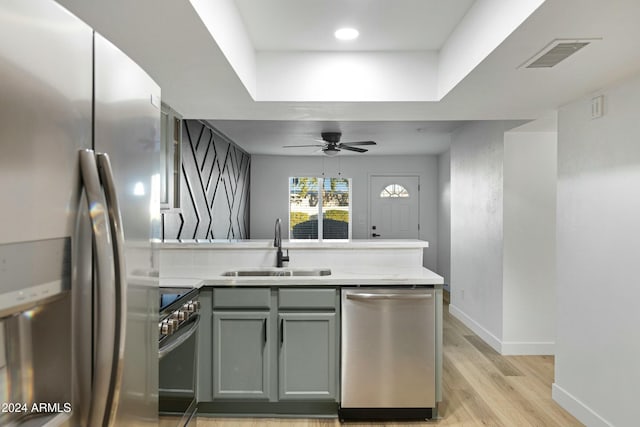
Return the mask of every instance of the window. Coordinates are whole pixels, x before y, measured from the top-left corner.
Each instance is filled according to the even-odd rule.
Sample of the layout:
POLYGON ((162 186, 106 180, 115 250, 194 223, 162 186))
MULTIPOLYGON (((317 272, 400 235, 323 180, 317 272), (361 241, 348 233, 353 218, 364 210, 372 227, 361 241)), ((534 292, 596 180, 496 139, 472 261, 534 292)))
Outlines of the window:
POLYGON ((385 187, 380 194, 379 198, 387 198, 410 197, 409 193, 406 188, 399 184, 390 184, 385 187))
POLYGON ((307 240, 348 240, 351 235, 351 180, 344 178, 292 177, 289 180, 289 238, 307 240))

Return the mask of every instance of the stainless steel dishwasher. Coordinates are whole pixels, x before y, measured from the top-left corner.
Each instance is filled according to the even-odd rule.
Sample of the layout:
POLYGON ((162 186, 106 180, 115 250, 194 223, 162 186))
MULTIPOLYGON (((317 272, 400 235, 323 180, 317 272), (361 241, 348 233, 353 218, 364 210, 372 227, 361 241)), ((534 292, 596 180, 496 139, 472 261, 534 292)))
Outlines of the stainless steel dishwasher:
POLYGON ((343 288, 341 295, 342 310, 341 343, 341 403, 339 415, 341 419, 418 419, 431 418, 436 404, 435 361, 435 291, 431 288, 395 289, 391 288, 343 288))

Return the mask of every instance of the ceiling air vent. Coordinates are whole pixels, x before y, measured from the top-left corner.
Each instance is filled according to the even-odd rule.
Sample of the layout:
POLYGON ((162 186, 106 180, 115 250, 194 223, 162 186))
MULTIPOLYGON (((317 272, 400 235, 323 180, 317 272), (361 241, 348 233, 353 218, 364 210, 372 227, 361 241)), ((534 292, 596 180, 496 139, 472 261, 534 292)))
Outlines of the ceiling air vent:
POLYGON ((522 64, 519 68, 549 68, 554 66, 565 59, 592 42, 599 39, 555 39, 536 54, 522 64))

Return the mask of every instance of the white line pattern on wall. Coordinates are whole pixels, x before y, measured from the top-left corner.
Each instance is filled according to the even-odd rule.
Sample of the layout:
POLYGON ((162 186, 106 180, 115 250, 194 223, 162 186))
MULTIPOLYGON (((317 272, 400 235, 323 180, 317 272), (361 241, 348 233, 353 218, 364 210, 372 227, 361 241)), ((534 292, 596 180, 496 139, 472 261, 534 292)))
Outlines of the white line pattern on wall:
POLYGON ((207 124, 197 120, 183 120, 181 195, 181 210, 163 215, 163 238, 168 239, 249 239, 249 184, 250 156, 207 124))

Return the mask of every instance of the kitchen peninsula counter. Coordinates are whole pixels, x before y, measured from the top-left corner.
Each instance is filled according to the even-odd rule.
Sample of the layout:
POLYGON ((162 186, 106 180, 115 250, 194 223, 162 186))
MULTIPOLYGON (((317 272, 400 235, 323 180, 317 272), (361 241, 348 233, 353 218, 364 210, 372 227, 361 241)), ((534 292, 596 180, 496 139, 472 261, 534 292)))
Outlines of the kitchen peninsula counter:
MULTIPOLYGON (((223 268, 218 271, 209 271, 199 277, 160 278, 160 287, 191 287, 214 286, 276 286, 280 287, 289 286, 356 286, 360 285, 371 286, 401 286, 420 285, 441 288, 443 283, 443 278, 430 270, 422 267, 416 268, 381 268, 354 268, 342 269, 330 268, 332 274, 325 276, 246 276, 241 277, 229 276, 223 276, 224 272, 238 270, 233 268, 223 268)), ((280 270, 296 270, 301 268, 291 268, 285 267, 280 270)), ((266 268, 256 268, 256 270, 265 270, 266 268)), ((316 269, 328 269, 320 266, 316 269)), ((278 270, 275 268, 268 268, 270 270, 278 270)), ((242 270, 251 270, 244 267, 242 270)))
MULTIPOLYGON (((381 249, 407 249, 426 248, 430 246, 427 241, 416 239, 354 239, 347 241, 327 241, 319 242, 315 241, 291 240, 282 240, 282 249, 370 249, 374 250, 381 249)), ((257 239, 237 240, 215 239, 167 239, 160 246, 166 249, 232 249, 236 250, 267 249, 274 249, 273 239, 257 239)))
MULTIPOLYGON (((433 376, 423 378, 424 388, 432 388, 436 404, 424 408, 437 418, 437 402, 441 402, 442 342, 442 277, 423 266, 423 256, 429 242, 418 240, 357 240, 337 242, 282 241, 282 250, 288 253, 290 261, 280 268, 275 267, 277 258, 273 240, 163 242, 160 252, 160 286, 199 288, 200 314, 198 365, 198 412, 212 416, 272 416, 337 417, 342 403, 341 375, 353 368, 341 365, 341 352, 349 332, 346 307, 341 297, 362 287, 365 297, 391 289, 391 298, 410 293, 422 295, 411 302, 423 301, 431 316, 419 323, 434 342, 425 355, 431 354, 433 376), (308 275, 310 270, 330 270, 330 275, 308 275), (296 272, 302 275, 277 275, 281 272, 296 272), (268 275, 250 275, 258 270, 268 275)), ((413 334, 407 341, 414 342, 422 339, 418 328, 400 328, 397 322, 389 321, 387 335, 397 337, 413 334)))
POLYGON ((281 269, 275 268, 275 250, 272 240, 248 240, 234 241, 207 240, 169 241, 161 244, 161 269, 160 280, 161 286, 199 287, 204 286, 404 286, 418 285, 442 286, 443 278, 432 271, 422 266, 423 250, 428 247, 428 242, 416 239, 404 240, 393 239, 375 240, 357 240, 334 242, 282 241, 282 249, 289 252, 290 262, 281 269), (225 272, 239 270, 268 270, 276 272, 280 270, 301 270, 306 269, 331 269, 331 275, 322 276, 223 276, 225 272))

